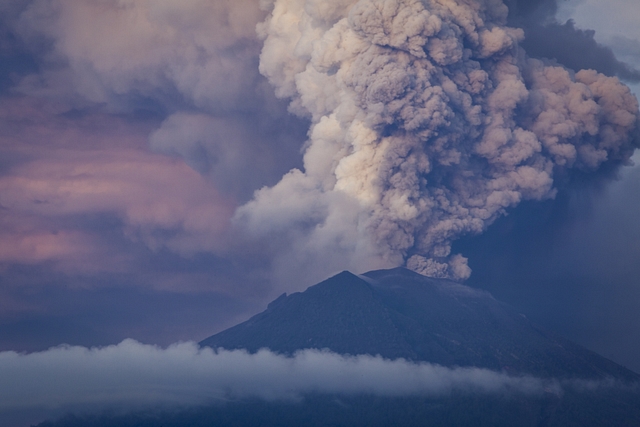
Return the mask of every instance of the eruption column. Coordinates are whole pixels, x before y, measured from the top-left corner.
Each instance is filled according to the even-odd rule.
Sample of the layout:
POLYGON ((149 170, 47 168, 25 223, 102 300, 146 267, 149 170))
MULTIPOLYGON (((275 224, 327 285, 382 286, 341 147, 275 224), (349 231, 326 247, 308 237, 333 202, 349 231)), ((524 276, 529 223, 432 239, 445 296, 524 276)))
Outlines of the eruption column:
POLYGON ((264 40, 259 69, 275 87, 277 96, 290 99, 290 112, 312 119, 304 154, 304 171, 292 170, 274 187, 262 189, 236 213, 235 221, 257 236, 285 235, 287 245, 310 260, 322 252, 333 254, 333 261, 317 260, 345 268, 362 269, 402 265, 426 275, 464 280, 471 273, 464 257, 451 253, 452 242, 463 235, 481 233, 490 223, 523 200, 545 200, 556 195, 554 177, 571 168, 594 172, 606 163, 627 163, 634 149, 638 114, 638 101, 619 80, 587 69, 575 72, 553 63, 530 58, 518 44, 524 39, 523 30, 506 26, 508 10, 501 0, 263 0, 269 16, 257 29, 264 40))

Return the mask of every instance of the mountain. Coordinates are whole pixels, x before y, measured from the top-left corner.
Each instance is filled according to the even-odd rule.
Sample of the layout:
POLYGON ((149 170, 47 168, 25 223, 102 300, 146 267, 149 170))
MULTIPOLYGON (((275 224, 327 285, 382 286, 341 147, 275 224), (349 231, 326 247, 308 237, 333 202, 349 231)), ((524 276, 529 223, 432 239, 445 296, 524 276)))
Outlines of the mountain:
POLYGON ((295 401, 269 401, 258 399, 230 399, 201 407, 155 410, 127 414, 71 415, 61 419, 42 423, 38 427, 167 427, 202 426, 231 427, 248 426, 439 427, 457 426, 468 427, 640 427, 640 376, 580 346, 538 327, 513 308, 496 300, 488 293, 446 280, 428 278, 402 268, 369 272, 362 275, 343 272, 302 292, 279 296, 265 311, 240 324, 203 340, 200 345, 216 348, 258 350, 264 347, 289 356, 301 349, 328 349, 341 354, 368 354, 448 366, 480 367, 511 374, 515 377, 528 374, 562 384, 562 392, 522 393, 479 393, 472 390, 454 390, 443 395, 409 395, 401 397, 386 397, 373 394, 337 394, 310 393, 295 401))
POLYGON ((299 293, 281 296, 270 304, 265 311, 240 324, 201 341, 202 346, 231 349, 244 348, 252 352, 265 348, 289 355, 300 349, 328 349, 341 354, 370 354, 392 359, 402 358, 412 361, 424 361, 446 366, 471 366, 518 374, 529 374, 560 379, 567 378, 600 379, 612 377, 626 381, 639 381, 640 376, 580 346, 536 326, 513 308, 494 299, 489 293, 443 279, 428 278, 403 268, 380 270, 358 275, 345 271, 299 293))

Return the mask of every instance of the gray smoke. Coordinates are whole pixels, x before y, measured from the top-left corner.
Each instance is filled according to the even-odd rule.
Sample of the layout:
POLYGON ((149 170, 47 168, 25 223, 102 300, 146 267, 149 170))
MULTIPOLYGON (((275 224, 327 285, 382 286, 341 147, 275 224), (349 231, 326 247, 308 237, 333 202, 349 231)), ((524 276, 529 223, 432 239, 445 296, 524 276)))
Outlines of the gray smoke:
POLYGON ((281 255, 275 267, 291 275, 291 264, 298 264, 309 277, 340 268, 360 270, 401 265, 431 276, 464 279, 471 273, 464 257, 451 253, 451 242, 464 235, 480 233, 497 218, 522 201, 554 198, 557 178, 574 169, 593 173, 604 165, 626 164, 637 144, 638 101, 618 79, 590 70, 573 71, 529 56, 522 47, 524 30, 507 26, 508 9, 501 0, 332 0, 279 0, 262 2, 270 14, 257 29, 264 40, 259 69, 275 87, 277 96, 291 99, 289 111, 312 120, 304 153, 304 171, 293 169, 275 186, 258 191, 253 200, 236 211, 235 223, 271 245, 280 245, 281 255))

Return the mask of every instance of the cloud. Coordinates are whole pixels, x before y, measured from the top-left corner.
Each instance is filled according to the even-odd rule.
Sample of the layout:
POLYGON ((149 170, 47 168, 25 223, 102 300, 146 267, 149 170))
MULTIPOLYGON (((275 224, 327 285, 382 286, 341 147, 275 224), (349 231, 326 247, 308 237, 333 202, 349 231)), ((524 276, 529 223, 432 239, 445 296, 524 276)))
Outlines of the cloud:
MULTIPOLYGON (((123 221, 125 232, 133 238, 140 239, 152 248, 168 247, 175 251, 186 255, 201 251, 210 251, 222 245, 223 236, 233 209, 233 204, 221 198, 212 185, 182 162, 167 157, 129 150, 62 152, 55 158, 36 160, 12 169, 11 173, 0 178, 0 203, 3 207, 6 215, 46 218, 101 213, 113 213, 123 221)), ((43 249, 34 251, 34 258, 46 256, 49 239, 44 236, 25 235, 18 249, 24 245, 43 249)), ((58 234, 53 232, 48 236, 53 241, 70 242, 66 233, 58 234)), ((52 245, 52 257, 58 251, 66 250, 67 245, 52 245)), ((28 258, 28 252, 18 251, 13 251, 13 256, 23 255, 28 258)))
POLYGON ((558 4, 558 20, 563 21, 569 19, 574 19, 577 24, 583 28, 589 28, 595 30, 595 36, 600 43, 607 43, 611 38, 622 35, 632 38, 638 38, 640 34, 635 17, 637 10, 637 4, 632 0, 615 0, 606 4, 593 0, 568 0, 558 4))
POLYGON ((576 27, 574 21, 570 20, 563 24, 555 23, 531 28, 527 34, 527 38, 523 45, 529 54, 537 57, 553 59, 574 70, 587 69, 594 69, 610 76, 617 76, 624 80, 631 82, 640 82, 640 71, 625 63, 618 61, 611 48, 598 44, 595 38, 595 30, 582 30, 576 27), (562 39, 562 43, 557 42, 562 39))
POLYGON ((253 270, 252 260, 223 259, 234 247, 233 239, 228 239, 229 219, 236 205, 249 199, 256 188, 276 182, 288 170, 301 162, 299 150, 307 125, 286 113, 286 103, 278 101, 257 68, 260 43, 255 34, 255 24, 264 15, 253 2, 103 2, 11 1, 2 3, 1 25, 15 42, 8 47, 37 59, 37 66, 12 75, 13 88, 0 99, 0 206, 0 266, 3 287, 28 289, 13 305, 33 300, 42 283, 75 289, 129 286, 169 292, 221 292, 246 298, 259 308, 256 298, 265 298, 266 280, 253 270), (239 87, 229 87, 231 78, 246 78, 239 87), (189 85, 214 85, 209 92, 189 85), (222 97, 217 90, 228 90, 229 98, 222 97))
POLYGON ((41 263, 50 261, 67 272, 123 271, 130 267, 130 260, 121 248, 110 247, 106 221, 99 227, 91 219, 101 215, 113 218, 111 230, 133 241, 140 241, 153 250, 167 248, 184 256, 204 251, 214 251, 224 246, 226 231, 235 206, 233 198, 220 194, 214 184, 178 159, 148 152, 146 136, 154 122, 133 122, 98 111, 88 111, 77 117, 70 117, 54 103, 39 102, 25 98, 9 98, 0 102, 0 141, 4 157, 0 169, 0 219, 2 226, 0 245, 0 263, 41 263))
MULTIPOLYGON (((212 182, 215 192, 203 189, 203 196, 216 198, 216 206, 241 205, 234 217, 234 237, 226 248, 231 258, 261 248, 273 271, 273 282, 300 288, 343 268, 359 271, 405 264, 425 274, 465 279, 471 272, 464 257, 451 251, 451 243, 461 236, 483 232, 494 220, 524 200, 552 199, 563 177, 573 169, 593 171, 626 163, 636 143, 637 103, 619 80, 588 71, 574 71, 533 58, 547 55, 527 46, 531 29, 553 23, 558 4, 550 0, 531 2, 469 2, 459 5, 449 2, 395 1, 386 8, 376 1, 281 1, 269 2, 241 1, 87 1, 36 0, 28 3, 10 2, 4 23, 24 48, 39 58, 37 70, 21 74, 14 91, 32 99, 56 101, 57 114, 76 114, 98 108, 111 115, 124 114, 136 122, 140 110, 154 113, 144 135, 153 151, 179 158, 212 182), (302 160, 299 149, 308 129, 302 160), (286 114, 288 109, 302 119, 286 114)), ((167 248, 184 255, 221 249, 218 236, 202 224, 192 227, 196 213, 171 211, 183 219, 160 218, 159 210, 134 215, 138 190, 133 189, 116 204, 80 195, 66 206, 94 204, 124 220, 130 235, 154 248, 167 248)), ((589 52, 600 49, 592 35, 565 23, 566 34, 590 41, 589 52)), ((190 194, 177 196, 183 204, 202 207, 190 194)), ((220 224, 218 212, 210 211, 214 228, 220 224)))
MULTIPOLYGON (((596 19, 586 23, 584 13, 576 14, 577 10, 595 8, 591 4, 586 8, 576 8, 575 2, 563 2, 559 3, 555 0, 506 0, 505 2, 509 8, 509 24, 524 28, 525 38, 522 45, 531 57, 552 59, 576 71, 583 69, 593 69, 610 76, 616 76, 631 82, 640 82, 640 71, 636 68, 638 64, 629 65, 617 59, 611 47, 601 44, 609 37, 605 34, 604 41, 601 33, 609 30, 606 26, 602 26, 602 18, 615 16, 616 25, 607 24, 609 28, 618 28, 620 23, 626 20, 629 14, 633 15, 635 10, 631 3, 625 0, 610 2, 606 8, 601 10, 596 19), (576 27, 572 14, 579 21, 576 27), (594 29, 597 29, 598 41, 594 29), (567 10, 573 10, 570 15, 567 10)), ((631 35, 635 32, 632 28, 627 27, 624 32, 631 35)), ((603 7, 599 3, 596 7, 603 7)))
POLYGON ((27 231, 22 227, 3 218, 3 231, 0 235, 1 240, 0 247, 0 260, 3 264, 12 263, 34 264, 49 261, 61 262, 65 269, 70 269, 78 271, 92 271, 104 268, 112 271, 118 268, 103 266, 95 266, 94 259, 102 255, 89 234, 76 231, 60 231, 54 232, 43 230, 35 230, 31 229, 27 231))
MULTIPOLYGON (((172 85, 174 91, 195 105, 210 109, 227 110, 251 106, 240 102, 254 90, 258 75, 255 69, 255 56, 259 47, 255 41, 254 27, 262 15, 255 2, 247 0, 233 2, 196 0, 173 2, 150 0, 121 2, 110 0, 97 2, 84 0, 71 3, 57 0, 39 0, 33 2, 22 12, 16 25, 20 25, 19 33, 33 44, 43 38, 52 40, 52 48, 47 54, 52 67, 43 74, 44 84, 40 89, 73 91, 92 102, 117 102, 119 97, 134 92, 143 96, 156 96, 158 90, 172 85)), ((24 81, 24 89, 36 90, 42 79, 24 81)))
MULTIPOLYGON (((545 200, 555 196, 558 178, 572 169, 595 171, 603 165, 625 164, 636 143, 632 134, 637 120, 637 101, 619 81, 586 70, 575 72, 531 58, 546 56, 542 41, 527 47, 529 33, 554 21, 555 1, 524 2, 477 2, 461 5, 403 0, 384 7, 372 0, 319 2, 286 1, 264 2, 237 2, 83 1, 36 0, 12 15, 13 32, 43 58, 41 70, 22 79, 16 90, 33 97, 55 98, 75 107, 104 104, 107 111, 129 113, 140 108, 158 108, 161 123, 149 135, 150 148, 160 153, 180 156, 195 170, 212 180, 217 190, 243 204, 235 215, 234 241, 267 248, 275 281, 287 285, 304 278, 302 287, 343 268, 359 271, 403 264, 429 275, 465 279, 471 273, 463 255, 451 253, 451 243, 461 236, 483 232, 494 220, 524 200, 545 200), (301 166, 298 150, 308 120, 311 124, 301 166), (274 98, 290 100, 289 110, 304 119, 297 121, 286 114, 285 103, 274 98)), ((600 50, 592 35, 565 24, 562 39, 590 40, 589 52, 600 50)), ((158 245, 183 253, 212 250, 212 246, 161 241, 158 245)), ((128 211, 123 216, 134 223, 128 211)))
POLYGON ((117 345, 99 348, 61 346, 37 353, 23 354, 8 352, 0 352, 0 372, 3 379, 0 389, 0 417, 33 411, 49 417, 71 409, 77 412, 94 411, 117 408, 131 410, 160 406, 199 405, 222 399, 255 397, 269 401, 298 399, 309 393, 390 396, 445 396, 453 392, 474 393, 539 395, 550 392, 558 395, 562 393, 562 386, 558 381, 524 376, 513 376, 480 368, 447 368, 426 363, 410 363, 401 359, 392 361, 368 355, 344 356, 326 351, 304 350, 289 358, 264 350, 252 354, 239 350, 231 351, 202 348, 191 342, 174 344, 165 349, 126 340, 117 345))
POLYGON ((249 200, 255 190, 265 185, 276 183, 289 166, 299 163, 299 146, 304 137, 303 126, 290 116, 274 117, 266 110, 263 114, 234 114, 219 116, 198 112, 178 112, 165 119, 159 128, 152 132, 149 137, 150 148, 155 152, 182 157, 190 167, 211 179, 220 190, 243 201, 249 200))
POLYGON ((149 111, 165 120, 150 137, 151 148, 165 154, 182 156, 189 165, 213 179, 220 190, 239 199, 248 200, 254 190, 266 184, 273 184, 289 169, 300 163, 299 147, 304 138, 307 123, 287 114, 285 103, 276 99, 271 88, 258 70, 260 44, 254 28, 264 15, 255 1, 243 0, 234 2, 197 0, 179 1, 81 1, 37 0, 28 4, 8 23, 31 52, 38 56, 41 63, 38 71, 23 76, 13 90, 31 97, 55 100, 69 108, 83 109, 101 104, 108 112, 130 114, 140 111, 149 111))
POLYGON ((559 179, 573 169, 588 172, 627 163, 638 141, 635 136, 638 114, 637 100, 619 80, 590 70, 574 71, 529 57, 521 47, 523 30, 507 26, 508 8, 500 2, 474 2, 464 3, 406 0, 384 3, 372 0, 330 2, 324 7, 312 7, 313 3, 278 0, 265 4, 270 13, 258 29, 264 40, 259 69, 276 88, 276 95, 291 99, 290 110, 312 121, 304 154, 304 169, 288 172, 277 185, 259 190, 253 200, 238 209, 234 218, 236 226, 260 239, 281 243, 274 261, 280 282, 292 282, 301 273, 290 269, 290 259, 302 266, 308 280, 317 280, 334 270, 345 268, 357 271, 403 264, 426 275, 464 279, 471 274, 464 257, 451 253, 451 243, 463 235, 480 233, 505 212, 525 200, 545 200, 555 197, 559 179))

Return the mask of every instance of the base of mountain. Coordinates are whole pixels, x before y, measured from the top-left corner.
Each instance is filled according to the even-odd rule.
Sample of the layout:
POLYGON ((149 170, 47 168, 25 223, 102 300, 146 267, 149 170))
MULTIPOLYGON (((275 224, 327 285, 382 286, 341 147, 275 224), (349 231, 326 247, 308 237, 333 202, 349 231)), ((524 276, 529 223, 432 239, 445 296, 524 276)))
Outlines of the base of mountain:
POLYGON ((321 426, 413 426, 436 427, 454 426, 493 427, 556 427, 637 426, 640 419, 640 395, 637 391, 600 390, 596 391, 568 392, 559 396, 550 393, 535 397, 520 395, 494 395, 452 394, 446 397, 431 398, 419 397, 387 398, 368 396, 348 396, 308 395, 296 402, 268 402, 256 399, 229 402, 189 409, 139 412, 122 415, 107 414, 86 416, 69 415, 56 421, 43 422, 36 427, 181 427, 306 426, 310 427, 321 426))

